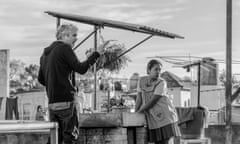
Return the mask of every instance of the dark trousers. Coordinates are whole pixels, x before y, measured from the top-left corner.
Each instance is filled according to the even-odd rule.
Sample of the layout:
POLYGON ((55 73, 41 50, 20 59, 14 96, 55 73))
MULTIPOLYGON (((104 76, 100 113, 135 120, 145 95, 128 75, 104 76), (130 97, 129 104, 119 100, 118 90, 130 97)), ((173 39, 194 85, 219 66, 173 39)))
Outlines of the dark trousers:
MULTIPOLYGON (((58 134, 58 138, 59 144, 62 144, 64 141, 64 144, 75 144, 79 136, 79 125, 78 121, 77 112, 76 108, 74 104, 71 104, 70 108, 69 108, 62 110, 49 110, 50 117, 50 121, 55 122, 57 122, 59 125, 58 134)), ((48 143, 50 143, 50 138, 49 141, 48 143)))
POLYGON ((6 108, 5 119, 8 120, 12 120, 13 118, 13 112, 14 112, 16 120, 20 119, 19 118, 18 107, 18 101, 17 103, 18 98, 7 98, 6 101, 6 108))

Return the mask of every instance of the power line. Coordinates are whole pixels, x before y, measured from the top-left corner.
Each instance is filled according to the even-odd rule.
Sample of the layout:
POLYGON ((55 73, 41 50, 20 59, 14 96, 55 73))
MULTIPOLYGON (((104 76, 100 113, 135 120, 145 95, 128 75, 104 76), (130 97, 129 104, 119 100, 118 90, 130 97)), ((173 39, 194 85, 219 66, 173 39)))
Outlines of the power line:
MULTIPOLYGON (((181 64, 181 62, 192 62, 195 60, 189 60, 189 58, 197 60, 200 60, 204 58, 205 57, 190 56, 155 56, 153 57, 146 57, 149 58, 159 58, 167 62, 174 64, 181 64)), ((225 63, 225 60, 218 59, 214 59, 216 63, 225 63)), ((240 64, 240 61, 238 60, 232 60, 232 64, 240 64)))

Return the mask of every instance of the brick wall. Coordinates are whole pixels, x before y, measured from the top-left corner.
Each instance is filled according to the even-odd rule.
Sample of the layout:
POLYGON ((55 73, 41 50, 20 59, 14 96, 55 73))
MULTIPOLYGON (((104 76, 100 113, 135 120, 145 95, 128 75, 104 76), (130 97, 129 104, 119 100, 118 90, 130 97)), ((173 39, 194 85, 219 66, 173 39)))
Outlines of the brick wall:
POLYGON ((48 139, 49 134, 47 133, 23 133, 25 134, 21 133, 13 133, 9 134, 0 134, 0 144, 46 144, 48 139))
POLYGON ((124 128, 121 127, 117 128, 98 128, 84 129, 80 129, 80 133, 79 144, 128 144, 127 139, 127 128, 124 128))
MULTIPOLYGON (((226 133, 225 126, 226 125, 208 125, 210 126, 206 129, 205 130, 205 136, 209 138, 211 138, 212 144, 225 144, 226 133)), ((239 128, 240 130, 240 125, 238 124, 233 124, 232 127, 232 144, 239 144, 240 142, 240 133, 239 128)))

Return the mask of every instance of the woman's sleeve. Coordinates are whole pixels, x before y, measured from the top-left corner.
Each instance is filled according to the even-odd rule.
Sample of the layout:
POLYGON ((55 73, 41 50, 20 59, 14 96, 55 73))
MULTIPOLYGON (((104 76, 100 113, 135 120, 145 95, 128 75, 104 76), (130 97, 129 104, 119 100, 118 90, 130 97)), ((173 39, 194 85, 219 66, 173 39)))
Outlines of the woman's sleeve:
POLYGON ((137 94, 135 106, 135 111, 138 111, 142 105, 143 104, 142 99, 141 91, 140 84, 140 79, 138 80, 137 89, 137 94))
POLYGON ((141 80, 140 78, 137 83, 137 92, 141 92, 140 82, 141 80))
POLYGON ((156 87, 154 91, 154 95, 158 95, 163 96, 167 94, 167 85, 165 81, 161 81, 156 87))

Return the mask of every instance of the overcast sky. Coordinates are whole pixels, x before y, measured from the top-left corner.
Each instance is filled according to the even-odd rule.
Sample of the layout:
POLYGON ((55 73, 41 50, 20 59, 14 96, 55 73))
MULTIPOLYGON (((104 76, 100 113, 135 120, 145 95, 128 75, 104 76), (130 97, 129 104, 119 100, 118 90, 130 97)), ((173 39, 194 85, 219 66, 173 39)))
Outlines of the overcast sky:
MULTIPOLYGON (((146 57, 159 56, 187 56, 210 57, 225 60, 226 40, 226 0, 135 0, 46 0, 0 0, 0 29, 1 33, 0 42, 0 49, 10 49, 10 53, 11 59, 19 59, 29 64, 31 63, 38 64, 40 56, 44 47, 48 46, 51 42, 55 40, 56 22, 55 18, 44 13, 44 11, 54 11, 58 12, 82 15, 115 20, 145 25, 181 35, 186 39, 170 39, 159 37, 155 37, 149 40, 127 54, 132 60, 125 69, 120 72, 121 76, 129 77, 133 72, 138 72, 142 75, 145 75, 146 63, 150 60, 146 57)), ((135 33, 128 31, 106 28, 100 32, 105 39, 114 39, 121 43, 125 44, 126 48, 129 48, 147 36, 147 35, 135 33)), ((233 43, 232 52, 234 60, 240 60, 240 0, 233 0, 233 43)), ((89 39, 85 44, 78 48, 76 52, 81 61, 86 58, 84 54, 87 49, 93 46, 93 40, 89 39)), ((79 39, 82 39, 92 31, 93 27, 83 24, 77 24, 79 28, 79 39)), ((164 70, 170 71, 180 76, 185 75, 184 70, 173 66, 164 62, 164 70)), ((240 73, 239 65, 233 65, 233 73, 240 73)))

